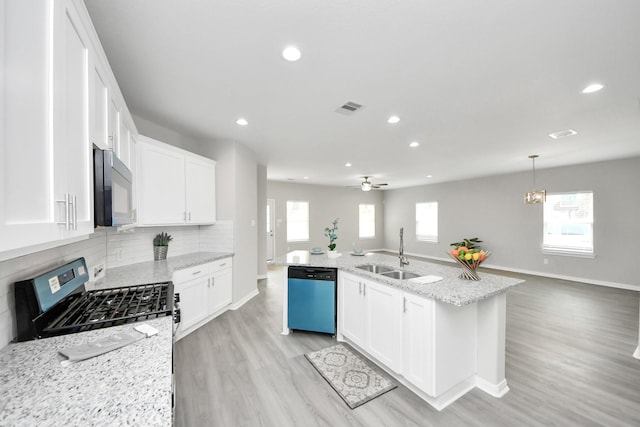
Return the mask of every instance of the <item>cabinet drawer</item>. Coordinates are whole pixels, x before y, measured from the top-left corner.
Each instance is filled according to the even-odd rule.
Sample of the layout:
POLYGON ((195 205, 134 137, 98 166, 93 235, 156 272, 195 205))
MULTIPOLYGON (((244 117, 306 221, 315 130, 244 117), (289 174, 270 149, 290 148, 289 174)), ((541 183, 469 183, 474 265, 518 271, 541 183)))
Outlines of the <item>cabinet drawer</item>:
POLYGON ((226 258, 215 261, 213 263, 209 264, 211 266, 212 272, 216 272, 225 269, 232 268, 232 258, 230 258, 232 257, 226 258))
POLYGON ((175 271, 174 270, 173 277, 173 281, 179 284, 188 281, 205 277, 211 274, 211 263, 207 263, 175 271))

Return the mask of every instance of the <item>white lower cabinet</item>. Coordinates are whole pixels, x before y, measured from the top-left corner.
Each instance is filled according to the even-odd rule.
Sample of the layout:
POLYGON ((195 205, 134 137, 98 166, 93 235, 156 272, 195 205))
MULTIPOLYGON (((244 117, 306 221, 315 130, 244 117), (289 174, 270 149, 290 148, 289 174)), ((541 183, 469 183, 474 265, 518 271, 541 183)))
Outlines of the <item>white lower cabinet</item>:
POLYGON ((179 293, 180 297, 179 305, 181 319, 175 338, 180 339, 192 332, 228 309, 232 301, 232 258, 221 260, 177 271, 173 273, 174 292, 179 293))
POLYGON ((365 343, 365 302, 363 294, 363 279, 354 275, 340 273, 339 296, 340 309, 339 310, 339 326, 343 335, 359 346, 364 347, 365 343))
POLYGON ((346 338, 387 369, 397 374, 426 395, 436 398, 467 381, 473 380, 476 370, 477 324, 477 303, 458 307, 406 292, 396 288, 351 274, 341 272, 339 284, 339 337, 346 338))
POLYGON ((395 372, 400 372, 402 360, 402 316, 402 292, 397 289, 366 280, 364 285, 366 306, 366 319, 365 323, 368 331, 367 335, 366 346, 370 354, 395 372))
POLYGON ((401 351, 402 337, 400 332, 402 325, 402 291, 347 273, 341 273, 340 286, 340 315, 341 333, 352 342, 365 350, 378 360, 395 371, 399 371, 401 367, 401 351))

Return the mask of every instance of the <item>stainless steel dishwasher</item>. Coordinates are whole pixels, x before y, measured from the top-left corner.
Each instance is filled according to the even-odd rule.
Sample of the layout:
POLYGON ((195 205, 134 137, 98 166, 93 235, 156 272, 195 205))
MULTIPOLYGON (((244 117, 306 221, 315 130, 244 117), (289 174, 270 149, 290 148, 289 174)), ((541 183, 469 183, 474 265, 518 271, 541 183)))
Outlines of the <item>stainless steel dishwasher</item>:
POLYGON ((336 284, 337 270, 332 268, 306 267, 290 266, 288 270, 288 329, 327 333, 336 334, 336 284))

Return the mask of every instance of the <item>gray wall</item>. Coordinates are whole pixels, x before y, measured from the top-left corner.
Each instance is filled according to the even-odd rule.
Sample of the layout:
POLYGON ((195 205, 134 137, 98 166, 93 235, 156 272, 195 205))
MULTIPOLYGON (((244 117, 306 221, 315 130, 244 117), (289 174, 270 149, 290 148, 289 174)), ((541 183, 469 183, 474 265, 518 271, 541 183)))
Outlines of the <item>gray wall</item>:
POLYGON ((640 236, 640 192, 637 187, 640 182, 640 158, 627 159, 551 169, 536 169, 537 186, 551 192, 594 191, 594 237, 595 259, 545 254, 541 253, 543 220, 541 205, 524 205, 523 193, 531 190, 532 172, 504 175, 402 189, 385 191, 385 236, 384 247, 397 251, 399 241, 398 232, 400 227, 405 227, 405 252, 443 259, 450 243, 466 237, 479 237, 485 242, 484 247, 493 253, 486 264, 512 270, 579 279, 590 282, 639 286, 638 269, 632 256, 620 256, 630 252, 640 236), (439 240, 437 244, 415 241, 415 202, 437 201, 439 210, 439 240))
POLYGON ((383 234, 384 212, 382 199, 383 195, 381 191, 363 192, 356 189, 272 181, 267 182, 267 198, 275 200, 275 218, 276 256, 280 256, 292 250, 307 250, 313 247, 321 247, 326 250, 330 240, 324 236, 324 228, 330 226, 334 218, 339 218, 339 230, 336 251, 341 252, 349 252, 355 247, 367 249, 382 249, 384 241, 383 234), (286 200, 309 201, 310 215, 310 242, 287 242, 286 237, 286 200), (358 221, 359 211, 357 206, 361 203, 376 204, 376 238, 360 240, 358 234, 358 221))

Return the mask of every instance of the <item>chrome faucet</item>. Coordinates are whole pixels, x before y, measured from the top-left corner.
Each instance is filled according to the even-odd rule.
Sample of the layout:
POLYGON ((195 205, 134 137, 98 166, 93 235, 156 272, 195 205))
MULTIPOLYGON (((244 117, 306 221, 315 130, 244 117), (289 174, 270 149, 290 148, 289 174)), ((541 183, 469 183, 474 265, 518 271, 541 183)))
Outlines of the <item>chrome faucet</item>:
POLYGON ((409 264, 409 262, 407 258, 404 254, 403 232, 403 227, 401 227, 400 230, 400 243, 399 252, 400 268, 404 267, 404 266, 409 264))

